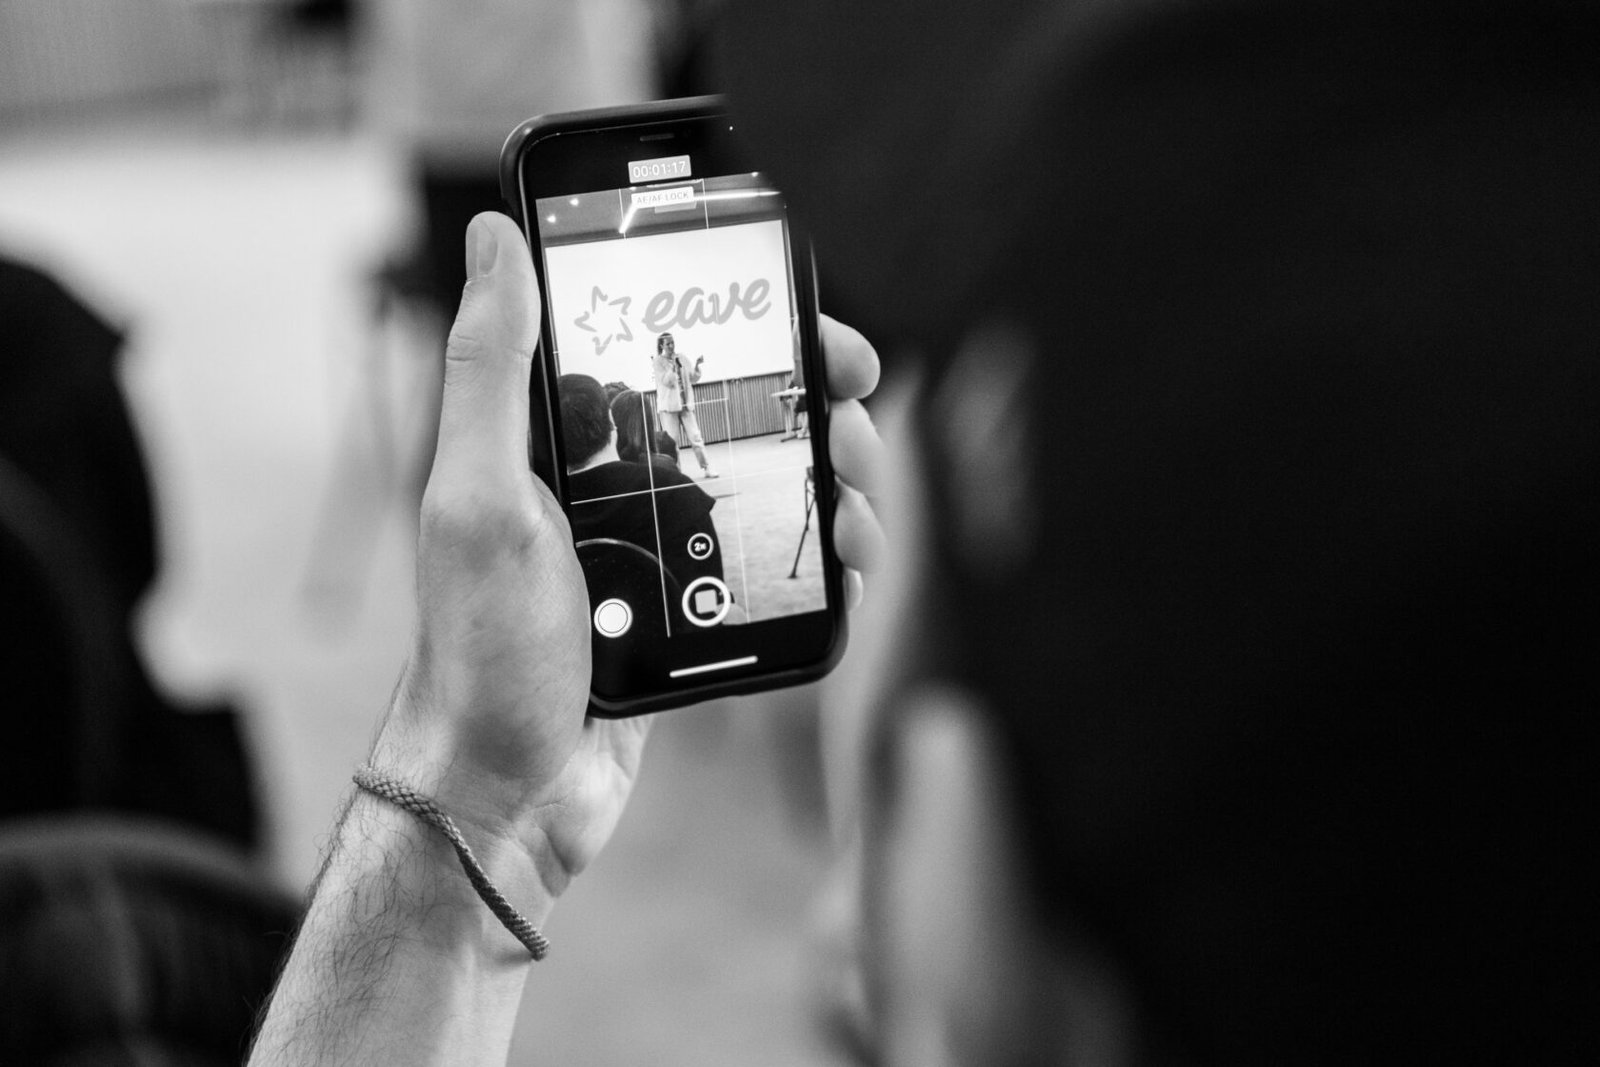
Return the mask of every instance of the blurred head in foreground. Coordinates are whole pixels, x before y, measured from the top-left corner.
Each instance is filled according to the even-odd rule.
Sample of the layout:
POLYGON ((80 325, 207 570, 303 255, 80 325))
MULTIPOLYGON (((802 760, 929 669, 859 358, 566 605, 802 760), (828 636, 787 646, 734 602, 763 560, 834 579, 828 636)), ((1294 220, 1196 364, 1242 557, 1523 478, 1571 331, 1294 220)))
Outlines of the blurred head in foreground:
POLYGON ((730 9, 727 78, 762 154, 817 238, 821 273, 841 285, 911 400, 885 510, 898 563, 872 599, 896 618, 872 748, 865 901, 876 1046, 889 1064, 1593 1061, 1599 959, 1588 853, 1596 836, 1600 503, 1600 72, 1586 48, 1600 30, 1594 10, 1575 4, 1055 5, 1010 1, 918 16, 909 3, 831 4, 831 19, 759 2, 730 9), (772 78, 795 53, 807 55, 807 78, 772 78))

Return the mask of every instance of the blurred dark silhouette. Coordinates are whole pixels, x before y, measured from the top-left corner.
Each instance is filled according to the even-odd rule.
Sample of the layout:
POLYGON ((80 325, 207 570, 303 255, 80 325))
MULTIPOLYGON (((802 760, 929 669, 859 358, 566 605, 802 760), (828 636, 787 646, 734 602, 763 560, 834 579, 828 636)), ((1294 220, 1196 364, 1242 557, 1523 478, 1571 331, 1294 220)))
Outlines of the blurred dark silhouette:
POLYGON ((6 679, 7 744, 0 748, 0 818, 71 809, 135 812, 174 820, 248 848, 259 840, 254 782, 235 714, 228 708, 177 709, 156 691, 133 644, 131 629, 134 607, 156 576, 157 555, 150 489, 140 447, 114 372, 121 339, 114 329, 47 275, 26 265, 0 259, 0 585, 0 672, 6 679))
POLYGON ((1050 4, 1025 0, 947 7, 839 2, 730 4, 729 81, 760 154, 817 236, 820 268, 870 308, 867 335, 916 338, 885 362, 914 362, 929 383, 916 407, 932 543, 923 592, 906 613, 907 679, 978 694, 1004 755, 1004 789, 1019 815, 1031 903, 1064 960, 1110 961, 1146 1063, 1595 1062, 1600 955, 1593 901, 1600 625, 1600 73, 1595 6, 1571 3, 1050 4))

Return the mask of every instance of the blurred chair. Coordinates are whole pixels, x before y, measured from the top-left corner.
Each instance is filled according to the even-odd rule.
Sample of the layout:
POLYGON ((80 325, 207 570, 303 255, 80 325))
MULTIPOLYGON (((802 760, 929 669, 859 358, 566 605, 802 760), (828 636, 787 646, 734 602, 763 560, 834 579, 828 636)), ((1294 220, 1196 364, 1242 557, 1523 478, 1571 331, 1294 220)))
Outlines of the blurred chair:
POLYGON ((0 1061, 8 1064, 167 1067, 236 1064, 242 1061, 256 1016, 266 999, 301 912, 299 900, 274 886, 240 851, 173 824, 96 815, 64 815, 0 824, 0 1036, 0 1061))

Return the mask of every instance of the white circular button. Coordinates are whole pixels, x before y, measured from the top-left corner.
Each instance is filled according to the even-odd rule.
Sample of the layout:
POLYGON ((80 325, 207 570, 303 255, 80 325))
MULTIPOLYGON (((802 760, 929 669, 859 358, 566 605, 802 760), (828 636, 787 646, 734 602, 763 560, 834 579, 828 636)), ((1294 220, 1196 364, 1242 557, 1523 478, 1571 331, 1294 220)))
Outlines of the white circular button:
POLYGON ((732 604, 731 594, 725 583, 715 577, 705 576, 692 581, 685 589, 682 599, 683 610, 688 619, 696 625, 703 627, 715 626, 727 616, 732 604))
POLYGON ((610 638, 620 637, 630 629, 633 619, 632 611, 628 604, 619 599, 612 598, 602 602, 595 610, 593 618, 596 630, 603 636, 610 638))
POLYGON ((691 558, 700 561, 707 559, 712 553, 714 546, 712 538, 704 532, 697 532, 690 537, 687 544, 687 551, 691 558))

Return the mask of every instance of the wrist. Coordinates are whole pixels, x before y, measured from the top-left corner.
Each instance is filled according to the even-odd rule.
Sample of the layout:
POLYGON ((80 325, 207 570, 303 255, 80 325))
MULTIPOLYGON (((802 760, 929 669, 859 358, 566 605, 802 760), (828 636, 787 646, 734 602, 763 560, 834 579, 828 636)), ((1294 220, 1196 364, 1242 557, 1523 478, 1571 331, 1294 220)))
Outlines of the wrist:
MULTIPOLYGON (((472 748, 436 725, 422 730, 397 707, 390 712, 374 744, 369 764, 434 802, 451 819, 491 880, 515 907, 538 927, 572 877, 554 848, 540 818, 537 792, 527 780, 485 766, 470 755, 472 748)), ((393 814, 413 822, 447 858, 464 891, 477 899, 445 835, 415 815, 377 797, 363 794, 365 801, 392 809, 393 814)))
POLYGON ((587 689, 532 679, 524 685, 491 687, 458 673, 448 674, 409 665, 374 745, 370 762, 440 805, 469 837, 495 842, 516 853, 523 876, 536 880, 541 894, 553 900, 596 856, 616 826, 633 784, 649 720, 587 721, 584 714, 587 689))
MULTIPOLYGON (((339 868, 339 884, 366 887, 370 901, 352 903, 357 912, 369 906, 382 911, 382 922, 392 927, 394 936, 412 943, 436 964, 468 970, 516 970, 532 961, 528 952, 492 912, 473 887, 447 837, 435 827, 388 800, 357 789, 342 824, 336 853, 329 863, 329 871, 339 868)), ((459 827, 487 876, 535 928, 544 925, 555 901, 519 849, 459 827)))

